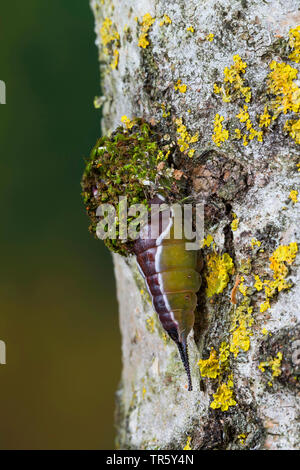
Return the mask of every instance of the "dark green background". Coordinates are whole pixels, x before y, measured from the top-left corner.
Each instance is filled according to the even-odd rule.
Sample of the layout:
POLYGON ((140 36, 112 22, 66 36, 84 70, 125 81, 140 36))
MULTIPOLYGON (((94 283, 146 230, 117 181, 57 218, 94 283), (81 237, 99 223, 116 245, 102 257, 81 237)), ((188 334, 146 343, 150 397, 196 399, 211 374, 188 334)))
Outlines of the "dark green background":
POLYGON ((92 448, 112 449, 114 440, 113 418, 114 408, 114 394, 120 375, 120 340, 111 256, 100 241, 95 240, 88 232, 88 222, 80 196, 80 180, 84 165, 83 160, 98 137, 100 113, 93 108, 93 97, 100 94, 98 56, 95 44, 94 21, 88 0, 27 0, 23 2, 10 0, 1 3, 0 50, 0 79, 7 83, 7 105, 0 105, 1 240, 0 337, 7 344, 7 365, 0 365, 0 449, 92 448))

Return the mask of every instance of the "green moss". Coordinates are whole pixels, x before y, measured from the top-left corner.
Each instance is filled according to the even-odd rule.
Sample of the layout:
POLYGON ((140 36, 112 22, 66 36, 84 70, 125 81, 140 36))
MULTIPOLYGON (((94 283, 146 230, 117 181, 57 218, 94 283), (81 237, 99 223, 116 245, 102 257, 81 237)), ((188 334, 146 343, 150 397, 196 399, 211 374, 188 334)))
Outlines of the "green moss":
MULTIPOLYGON (((128 207, 133 204, 146 204, 156 194, 161 194, 170 200, 170 195, 179 192, 178 183, 173 177, 173 170, 169 164, 171 160, 174 149, 165 144, 157 129, 140 118, 133 121, 128 121, 127 128, 118 127, 111 136, 105 136, 99 139, 92 151, 86 165, 82 180, 82 194, 87 212, 91 220, 90 231, 96 234, 96 228, 100 218, 96 216, 96 210, 101 203, 109 203, 114 205, 117 217, 119 213, 119 197, 126 196, 128 207)), ((126 256, 132 251, 133 241, 129 240, 125 243, 118 238, 114 240, 107 238, 104 242, 111 250, 126 256)), ((117 218, 116 227, 118 236, 119 221, 117 218)), ((130 222, 133 218, 128 218, 126 222, 130 222)))

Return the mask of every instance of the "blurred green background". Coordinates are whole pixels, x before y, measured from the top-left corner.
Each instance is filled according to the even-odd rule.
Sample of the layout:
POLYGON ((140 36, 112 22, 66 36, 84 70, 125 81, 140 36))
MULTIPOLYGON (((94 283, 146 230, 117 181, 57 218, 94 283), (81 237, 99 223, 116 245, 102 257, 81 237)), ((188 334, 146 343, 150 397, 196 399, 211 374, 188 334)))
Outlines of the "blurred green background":
POLYGON ((99 112, 93 108, 93 97, 100 94, 98 55, 95 44, 94 21, 88 0, 27 0, 23 2, 1 2, 0 45, 0 79, 7 83, 7 105, 0 105, 1 232, 0 337, 7 345, 7 365, 0 365, 0 449, 114 449, 114 395, 120 376, 121 353, 115 289, 111 256, 102 243, 88 233, 88 222, 80 195, 80 180, 84 165, 83 157, 87 155, 99 135, 99 112))

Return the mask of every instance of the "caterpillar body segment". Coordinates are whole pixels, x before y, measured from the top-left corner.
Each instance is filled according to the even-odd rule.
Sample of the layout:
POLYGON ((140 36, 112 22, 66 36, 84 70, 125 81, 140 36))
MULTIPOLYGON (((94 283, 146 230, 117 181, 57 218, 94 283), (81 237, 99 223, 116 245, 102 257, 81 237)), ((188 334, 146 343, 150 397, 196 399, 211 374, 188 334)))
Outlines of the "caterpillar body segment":
MULTIPOLYGON (((187 338, 194 324, 194 313, 197 303, 197 298, 196 294, 201 284, 201 278, 197 270, 197 251, 186 250, 186 242, 184 238, 176 239, 174 233, 174 219, 170 213, 164 228, 161 215, 157 218, 156 223, 142 227, 139 238, 135 242, 133 250, 136 256, 138 265, 143 276, 152 299, 153 306, 158 315, 163 328, 176 343, 188 377, 188 390, 192 390, 192 385, 189 365, 187 345, 187 338), (151 238, 153 231, 158 234, 158 238, 151 238)), ((151 205, 156 204, 161 205, 162 201, 157 197, 152 201, 151 205)))

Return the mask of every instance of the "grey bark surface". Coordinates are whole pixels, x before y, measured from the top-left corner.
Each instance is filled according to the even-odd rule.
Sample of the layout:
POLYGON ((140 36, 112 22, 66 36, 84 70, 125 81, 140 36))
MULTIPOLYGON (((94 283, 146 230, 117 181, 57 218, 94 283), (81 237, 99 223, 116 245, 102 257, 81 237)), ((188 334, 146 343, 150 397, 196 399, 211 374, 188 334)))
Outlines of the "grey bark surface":
MULTIPOLYGON (((119 126, 122 115, 143 117, 150 122, 162 122, 171 139, 177 139, 175 119, 181 118, 191 135, 199 131, 199 141, 192 146, 196 149, 194 156, 181 161, 178 167, 190 177, 190 192, 195 201, 208 203, 213 198, 210 230, 219 253, 229 252, 237 268, 250 259, 255 271, 245 273, 245 283, 253 285, 254 274, 270 276, 269 258, 277 247, 299 241, 300 229, 299 221, 300 203, 293 203, 289 198, 290 191, 299 189, 299 145, 282 131, 286 116, 282 116, 265 132, 262 143, 253 138, 246 147, 240 141, 230 138, 217 147, 212 140, 215 114, 224 116, 224 124, 232 136, 238 123, 236 116, 246 102, 239 98, 228 103, 212 92, 214 83, 223 81, 223 70, 233 64, 233 55, 238 54, 247 64, 245 79, 253 94, 248 106, 253 123, 264 108, 263 94, 271 60, 282 61, 281 38, 288 38, 289 29, 300 24, 299 2, 295 0, 252 1, 224 0, 176 0, 172 3, 161 0, 108 1, 92 0, 101 66, 101 84, 103 93, 102 130, 104 134, 119 126), (120 36, 118 66, 114 70, 110 65, 113 59, 104 53, 100 30, 105 18, 110 18, 120 36), (141 19, 147 13, 157 20, 148 31, 149 47, 138 47, 141 19), (179 78, 188 87, 184 94, 173 88, 179 78), (232 212, 240 219, 237 229, 232 231, 232 212), (250 248, 253 237, 261 241, 260 250, 250 248), (172 23, 159 26, 164 14, 171 18, 172 23), (167 118, 163 117, 162 102, 170 114, 167 118), (212 42, 206 39, 209 33, 215 34, 212 42), (186 30, 193 25, 194 32, 186 30)), ((183 449, 190 436, 190 448, 198 449, 299 449, 299 355, 294 353, 300 338, 299 327, 300 279, 299 258, 290 266, 288 279, 293 285, 272 298, 270 308, 263 312, 259 308, 262 298, 260 293, 250 289, 254 323, 251 328, 250 349, 228 359, 233 376, 235 405, 224 411, 210 407, 219 380, 200 376, 198 361, 209 356, 212 347, 217 350, 221 342, 229 339, 232 312, 235 307, 229 299, 235 282, 235 275, 231 276, 226 290, 210 299, 205 296, 205 287, 200 291, 194 331, 189 338, 190 363, 194 388, 192 392, 186 390, 186 376, 174 343, 166 338, 153 310, 144 282, 138 271, 134 257, 127 259, 114 255, 122 339, 123 372, 120 387, 117 393, 117 446, 126 449, 183 449), (278 351, 282 352, 281 374, 277 377, 270 376, 270 371, 262 372, 257 366, 269 356, 275 357, 278 351)), ((237 291, 238 305, 244 297, 237 291)))

